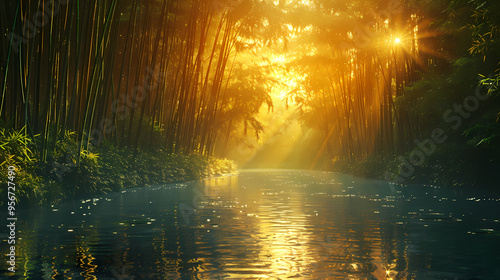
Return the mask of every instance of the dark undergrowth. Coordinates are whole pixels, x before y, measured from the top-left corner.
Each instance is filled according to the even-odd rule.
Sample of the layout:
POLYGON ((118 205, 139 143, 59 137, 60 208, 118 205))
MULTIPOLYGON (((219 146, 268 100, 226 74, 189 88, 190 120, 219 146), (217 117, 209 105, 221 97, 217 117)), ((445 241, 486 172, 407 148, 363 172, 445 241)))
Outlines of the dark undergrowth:
POLYGON ((348 173, 357 176, 379 179, 402 184, 420 184, 467 188, 498 189, 498 177, 497 173, 500 168, 500 154, 498 150, 485 147, 474 147, 449 144, 436 150, 432 155, 424 157, 422 162, 418 161, 418 157, 412 158, 410 152, 397 156, 379 156, 373 155, 359 160, 339 159, 334 160, 332 170, 336 172, 348 173))
MULTIPOLYGON (((14 192, 17 206, 26 207, 53 204, 69 199, 86 197, 94 195, 123 190, 128 188, 195 180, 231 172, 236 169, 235 163, 227 159, 213 158, 208 159, 197 154, 168 153, 161 149, 150 148, 146 151, 140 150, 134 154, 134 149, 126 147, 118 148, 113 145, 105 143, 97 147, 90 145, 85 149, 81 149, 79 159, 76 135, 72 132, 60 132, 52 146, 46 149, 45 161, 41 161, 42 155, 40 136, 30 137, 24 129, 20 130, 5 128, 0 128, 0 184, 5 187, 0 188, 0 197, 7 197, 7 183, 11 182, 10 186, 15 186, 14 192), (15 167, 15 175, 9 177, 8 170, 11 166, 15 167)), ((6 199, 1 199, 0 205, 5 204, 6 199)))

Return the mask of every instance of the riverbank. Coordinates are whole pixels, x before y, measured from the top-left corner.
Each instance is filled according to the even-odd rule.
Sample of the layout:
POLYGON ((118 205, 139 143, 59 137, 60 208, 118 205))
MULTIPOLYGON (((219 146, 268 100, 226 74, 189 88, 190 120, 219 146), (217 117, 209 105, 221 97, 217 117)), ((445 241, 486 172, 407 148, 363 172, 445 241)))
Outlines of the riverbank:
POLYGON ((460 146, 454 145, 449 145, 418 162, 410 152, 401 155, 385 156, 378 156, 374 155, 357 160, 343 159, 333 159, 330 171, 350 174, 356 176, 379 179, 400 184, 416 184, 435 185, 464 188, 470 188, 493 189, 498 188, 498 180, 495 173, 500 169, 500 155, 497 150, 481 147, 460 146))
MULTIPOLYGON (((9 130, 2 128, 0 132, 0 169, 2 173, 0 180, 1 186, 15 186, 15 189, 9 189, 15 198, 15 203, 21 207, 25 207, 52 204, 68 199, 118 191, 132 187, 196 180, 208 177, 231 172, 236 169, 236 164, 230 160, 213 157, 207 158, 196 154, 170 153, 158 148, 152 148, 148 150, 136 150, 126 147, 120 148, 106 144, 96 147, 89 145, 87 149, 79 149, 73 133, 68 132, 44 153, 39 144, 37 138, 31 138, 25 135, 24 131, 9 130), (9 174, 8 170, 15 170, 9 174)), ((9 195, 6 187, 0 189, 0 197, 9 195)), ((1 199, 0 205, 5 204, 5 199, 1 199)))

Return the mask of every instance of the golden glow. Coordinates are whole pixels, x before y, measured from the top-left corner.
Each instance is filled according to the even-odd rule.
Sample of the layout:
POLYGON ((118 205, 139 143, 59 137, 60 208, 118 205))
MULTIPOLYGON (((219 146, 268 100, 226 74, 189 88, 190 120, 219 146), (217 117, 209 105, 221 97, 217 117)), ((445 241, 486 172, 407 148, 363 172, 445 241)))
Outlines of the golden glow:
POLYGON ((87 244, 83 241, 82 240, 83 246, 77 248, 77 250, 79 254, 78 259, 79 263, 79 267, 83 270, 82 274, 85 278, 86 279, 93 280, 98 278, 94 275, 94 274, 97 269, 97 265, 93 263, 95 261, 95 257, 93 257, 87 244))
POLYGON ((299 219, 306 216, 303 211, 304 199, 301 193, 291 191, 287 199, 280 200, 279 198, 269 194, 261 196, 258 208, 259 223, 255 225, 259 228, 258 236, 265 237, 261 239, 262 249, 259 254, 259 259, 272 260, 270 270, 278 274, 284 278, 292 277, 303 270, 303 268, 311 265, 314 261, 315 257, 307 245, 312 243, 308 234, 303 234, 307 226, 306 219, 299 219))
MULTIPOLYGON (((278 54, 272 51, 267 50, 263 50, 259 53, 263 60, 258 65, 263 68, 272 69, 268 74, 270 79, 278 81, 270 90, 270 95, 274 106, 272 111, 268 111, 267 106, 263 106, 259 111, 257 119, 261 121, 264 126, 264 130, 259 139, 250 134, 245 138, 246 142, 241 142, 233 151, 230 156, 239 160, 240 165, 244 167, 247 162, 252 162, 253 167, 279 168, 280 165, 290 161, 290 155, 297 153, 296 147, 307 132, 303 128, 300 122, 297 118, 297 111, 298 107, 293 101, 291 97, 291 92, 305 92, 303 85, 308 77, 308 75, 297 70, 289 65, 297 58, 292 51, 278 54)), ((316 50, 313 47, 299 50, 312 56, 316 50)))
MULTIPOLYGON (((262 123, 263 129, 258 139, 245 131, 244 136, 230 144, 232 148, 228 156, 234 159, 244 168, 279 168, 293 162, 292 157, 300 154, 303 158, 313 153, 311 168, 322 163, 324 154, 348 154, 352 140, 349 136, 354 133, 360 136, 359 150, 364 154, 369 154, 374 150, 379 129, 383 129, 388 120, 380 121, 389 115, 385 110, 388 87, 396 81, 392 75, 397 71, 406 71, 404 60, 409 58, 409 65, 420 65, 419 54, 423 50, 419 43, 421 26, 414 24, 402 25, 395 27, 392 23, 394 18, 378 18, 376 24, 366 26, 366 29, 358 30, 347 27, 337 34, 344 38, 318 39, 316 34, 321 34, 325 28, 334 34, 333 30, 320 25, 308 18, 313 14, 308 14, 304 18, 284 23, 280 33, 264 44, 253 42, 247 44, 256 46, 246 56, 240 53, 237 59, 243 62, 243 57, 251 60, 252 64, 265 70, 268 79, 275 82, 267 90, 273 102, 273 110, 269 112, 266 104, 259 112, 256 119, 262 123), (365 60, 366 55, 378 55, 377 63, 370 65, 370 60, 365 60), (356 108, 361 108, 358 116, 352 106, 353 102, 357 103, 356 108), (305 144, 310 139, 312 145, 305 144), (323 138, 319 139, 318 131, 323 138), (351 117, 353 113, 359 117, 351 117), (308 145, 308 149, 301 148, 308 145)), ((314 6, 316 2, 309 0, 287 0, 273 2, 280 7, 290 5, 314 6)), ((270 19, 265 18, 262 25, 270 28, 270 19)), ((411 20, 417 22, 419 17, 412 13, 411 20)))
POLYGON ((219 177, 213 177, 205 180, 205 184, 204 193, 206 196, 215 198, 216 197, 220 196, 221 192, 227 192, 233 190, 235 190, 238 186, 238 176, 221 176, 219 177))

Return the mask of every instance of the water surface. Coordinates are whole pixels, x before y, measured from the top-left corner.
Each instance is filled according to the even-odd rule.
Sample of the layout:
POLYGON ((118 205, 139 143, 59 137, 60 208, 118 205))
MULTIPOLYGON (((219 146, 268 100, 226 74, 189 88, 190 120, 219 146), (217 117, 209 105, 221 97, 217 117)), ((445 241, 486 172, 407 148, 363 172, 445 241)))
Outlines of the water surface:
MULTIPOLYGON (((500 279, 500 195, 473 190, 462 191, 432 186, 397 186, 380 181, 357 178, 343 174, 297 170, 247 170, 234 175, 197 182, 134 189, 84 200, 79 200, 41 209, 28 209, 18 213, 18 250, 16 279, 291 279, 500 279)), ((1 262, 2 275, 7 275, 7 264, 1 262)), ((7 246, 2 246, 2 254, 7 254, 7 246)))

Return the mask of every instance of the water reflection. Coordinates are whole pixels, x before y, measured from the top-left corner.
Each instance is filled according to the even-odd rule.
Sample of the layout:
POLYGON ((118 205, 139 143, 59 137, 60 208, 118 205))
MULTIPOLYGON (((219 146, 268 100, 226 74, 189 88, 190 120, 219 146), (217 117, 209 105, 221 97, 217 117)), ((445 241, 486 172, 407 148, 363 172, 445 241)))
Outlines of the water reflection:
MULTIPOLYGON (((429 186, 399 187, 382 182, 323 172, 269 170, 265 171, 245 171, 238 175, 213 178, 203 182, 160 186, 149 189, 134 189, 121 193, 68 203, 42 210, 29 210, 22 212, 18 234, 17 279, 309 279, 474 279, 497 279, 500 274, 497 264, 500 260, 495 248, 500 248, 500 231, 498 220, 500 199, 495 195, 469 191, 462 193, 448 189, 429 186)), ((6 263, 2 263, 3 275, 8 275, 6 263)), ((2 253, 6 255, 7 249, 2 246, 2 253)))

